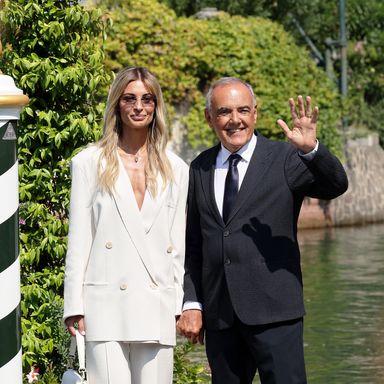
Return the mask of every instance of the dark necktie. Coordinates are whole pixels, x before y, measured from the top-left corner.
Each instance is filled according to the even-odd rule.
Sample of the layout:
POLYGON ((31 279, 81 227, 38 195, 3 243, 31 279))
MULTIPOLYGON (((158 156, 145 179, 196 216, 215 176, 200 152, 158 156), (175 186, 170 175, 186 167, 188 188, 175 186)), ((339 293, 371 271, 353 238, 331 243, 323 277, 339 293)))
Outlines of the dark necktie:
POLYGON ((223 221, 226 223, 231 212, 234 206, 238 192, 239 180, 237 165, 240 160, 241 160, 241 156, 237 154, 233 154, 228 157, 229 163, 228 172, 226 177, 225 184, 223 204, 223 214, 222 212, 223 221))

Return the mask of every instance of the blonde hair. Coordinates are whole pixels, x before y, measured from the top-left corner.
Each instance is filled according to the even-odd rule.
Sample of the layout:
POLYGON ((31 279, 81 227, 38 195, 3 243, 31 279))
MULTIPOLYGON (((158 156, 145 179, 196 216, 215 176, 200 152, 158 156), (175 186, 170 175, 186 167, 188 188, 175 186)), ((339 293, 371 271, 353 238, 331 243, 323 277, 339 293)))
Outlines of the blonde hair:
POLYGON ((114 187, 118 174, 118 162, 117 147, 119 138, 122 134, 122 126, 119 109, 119 99, 130 82, 138 80, 143 82, 148 91, 156 97, 156 103, 153 120, 148 129, 147 145, 148 161, 145 168, 146 186, 152 196, 156 196, 158 191, 156 178, 159 172, 162 178, 164 187, 173 180, 173 176, 171 166, 165 151, 168 139, 168 135, 166 125, 165 107, 159 82, 153 74, 145 68, 141 67, 127 67, 118 72, 112 84, 108 97, 104 116, 103 133, 103 138, 96 144, 101 148, 101 152, 98 165, 99 183, 101 189, 111 193, 114 187))

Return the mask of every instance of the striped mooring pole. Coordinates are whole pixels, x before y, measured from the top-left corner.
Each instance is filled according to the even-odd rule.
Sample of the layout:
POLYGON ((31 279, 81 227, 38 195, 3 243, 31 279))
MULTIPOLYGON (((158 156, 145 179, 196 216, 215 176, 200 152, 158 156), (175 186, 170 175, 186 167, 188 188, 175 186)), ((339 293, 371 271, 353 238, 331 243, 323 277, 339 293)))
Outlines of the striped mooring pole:
POLYGON ((17 132, 17 122, 20 116, 20 111, 23 105, 27 104, 28 98, 22 91, 16 87, 13 78, 0 72, 0 373, 1 383, 22 384, 22 362, 20 316, 20 273, 19 250, 19 233, 18 210, 19 205, 18 188, 17 132))

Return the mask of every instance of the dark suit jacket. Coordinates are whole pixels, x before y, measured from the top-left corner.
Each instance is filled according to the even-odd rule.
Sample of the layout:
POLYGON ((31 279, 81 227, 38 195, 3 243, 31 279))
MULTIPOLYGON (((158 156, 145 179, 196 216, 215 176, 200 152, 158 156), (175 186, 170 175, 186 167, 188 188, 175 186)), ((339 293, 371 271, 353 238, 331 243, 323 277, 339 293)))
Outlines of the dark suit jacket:
POLYGON ((320 143, 316 156, 312 161, 305 161, 291 144, 267 139, 257 133, 257 144, 239 192, 236 203, 227 223, 225 225, 216 206, 214 191, 214 171, 219 145, 203 152, 191 163, 187 221, 185 291, 184 301, 197 301, 202 303, 206 329, 223 329, 233 324, 233 310, 243 323, 251 325, 266 324, 303 317, 304 311, 300 254, 297 239, 297 220, 304 196, 326 199, 332 199, 346 191, 348 184, 345 172, 340 162, 320 143))

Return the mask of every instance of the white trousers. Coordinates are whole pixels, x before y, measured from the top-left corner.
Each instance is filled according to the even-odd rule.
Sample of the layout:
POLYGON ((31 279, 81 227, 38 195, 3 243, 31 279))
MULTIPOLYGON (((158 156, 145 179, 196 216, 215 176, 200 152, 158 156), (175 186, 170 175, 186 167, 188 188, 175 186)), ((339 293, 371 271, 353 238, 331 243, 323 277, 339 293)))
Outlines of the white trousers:
POLYGON ((129 343, 112 341, 110 342, 86 342, 86 363, 88 384, 172 384, 173 374, 173 347, 154 343, 129 343))

